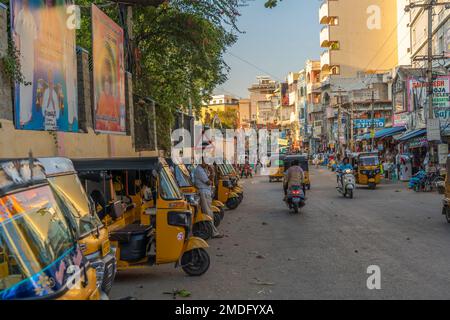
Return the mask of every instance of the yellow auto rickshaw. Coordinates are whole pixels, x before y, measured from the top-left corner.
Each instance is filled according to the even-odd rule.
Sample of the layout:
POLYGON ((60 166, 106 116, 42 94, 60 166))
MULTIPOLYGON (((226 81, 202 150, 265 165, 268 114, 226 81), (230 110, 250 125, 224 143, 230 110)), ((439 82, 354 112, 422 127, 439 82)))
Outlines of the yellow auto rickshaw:
POLYGON ((290 167, 291 166, 293 161, 296 160, 298 161, 301 168, 303 169, 304 173, 304 185, 309 191, 311 188, 311 183, 309 171, 309 165, 308 156, 306 155, 298 154, 295 155, 286 155, 284 158, 284 170, 287 171, 290 167))
POLYGON ((83 300, 97 300, 101 298, 100 290, 97 286, 96 273, 82 253, 76 238, 63 212, 66 208, 60 207, 60 202, 49 185, 43 165, 34 159, 0 161, 0 300, 38 299, 83 300))
POLYGON ((116 262, 115 255, 110 245, 108 231, 99 218, 90 202, 87 196, 70 159, 64 158, 39 158, 38 161, 43 165, 49 182, 61 206, 64 210, 63 211, 76 234, 82 252, 97 272, 97 279, 98 285, 104 293, 108 294, 112 287, 116 272, 116 262))
POLYGON ((278 155, 274 157, 273 157, 271 162, 270 160, 270 165, 269 172, 270 170, 269 178, 269 182, 278 181, 276 182, 281 182, 284 178, 285 171, 284 162, 284 155, 278 155))
POLYGON ((231 181, 232 185, 233 192, 237 194, 239 198, 239 202, 242 202, 244 196, 244 192, 242 187, 238 184, 240 179, 239 175, 235 169, 230 163, 226 162, 225 163, 218 165, 221 169, 221 173, 223 174, 223 178, 227 178, 231 181))
POLYGON ((157 264, 175 263, 176 267, 180 266, 190 276, 200 276, 208 270, 210 263, 210 259, 206 249, 209 245, 202 239, 192 236, 192 213, 166 161, 160 157, 148 158, 73 160, 75 168, 78 172, 81 180, 84 184, 87 192, 92 198, 102 221, 108 229, 111 243, 116 250, 116 255, 118 270, 123 270, 157 264))
POLYGON ((360 185, 364 185, 369 187, 369 189, 375 189, 377 185, 381 183, 381 173, 380 162, 378 152, 365 152, 363 153, 359 153, 351 156, 351 162, 354 168, 355 174, 356 183, 360 185))
POLYGON ((215 175, 216 179, 215 184, 216 192, 215 199, 225 204, 228 209, 234 210, 238 207, 242 200, 243 194, 239 195, 239 194, 233 191, 236 186, 236 180, 229 176, 230 172, 229 173, 227 166, 219 164, 215 166, 215 175))

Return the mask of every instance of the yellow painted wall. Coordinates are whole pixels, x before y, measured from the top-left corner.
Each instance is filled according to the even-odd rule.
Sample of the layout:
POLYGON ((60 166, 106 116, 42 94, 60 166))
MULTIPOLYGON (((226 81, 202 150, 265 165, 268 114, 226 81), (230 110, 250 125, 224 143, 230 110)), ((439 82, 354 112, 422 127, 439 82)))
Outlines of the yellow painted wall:
POLYGON ((30 150, 35 157, 39 157, 62 156, 70 158, 95 158, 126 157, 157 156, 158 152, 136 152, 133 146, 131 137, 127 136, 96 134, 91 128, 87 134, 79 133, 72 133, 58 132, 56 133, 41 131, 16 130, 12 122, 5 120, 0 120, 1 125, 0 132, 0 158, 12 158, 27 157, 30 150))
POLYGON ((339 22, 337 26, 329 26, 330 34, 330 40, 340 41, 340 50, 331 50, 330 55, 331 65, 340 65, 340 75, 337 77, 354 77, 358 71, 379 70, 389 70, 395 67, 398 62, 397 45, 397 32, 395 32, 397 24, 397 8, 396 1, 392 0, 329 0, 329 16, 338 16, 339 22), (380 29, 369 29, 368 22, 372 15, 371 6, 378 7, 381 11, 381 20, 380 29))
POLYGON ((206 113, 209 112, 211 116, 211 119, 213 119, 215 114, 219 112, 222 112, 226 110, 234 110, 236 113, 239 112, 239 105, 222 104, 219 104, 215 105, 211 105, 202 107, 201 111, 202 115, 201 114, 202 122, 205 123, 206 113))

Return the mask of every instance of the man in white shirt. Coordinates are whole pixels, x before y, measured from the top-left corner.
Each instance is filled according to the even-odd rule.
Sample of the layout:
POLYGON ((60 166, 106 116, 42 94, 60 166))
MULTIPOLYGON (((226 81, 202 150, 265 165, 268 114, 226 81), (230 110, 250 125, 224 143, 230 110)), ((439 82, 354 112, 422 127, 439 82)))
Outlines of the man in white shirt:
MULTIPOLYGON (((208 166, 202 158, 202 164, 197 166, 194 173, 194 183, 198 190, 200 194, 200 198, 202 210, 205 213, 213 219, 214 222, 214 215, 212 209, 212 192, 211 188, 213 184, 208 175, 208 166)), ((224 238, 218 231, 213 222, 211 222, 213 231, 213 238, 224 238)))

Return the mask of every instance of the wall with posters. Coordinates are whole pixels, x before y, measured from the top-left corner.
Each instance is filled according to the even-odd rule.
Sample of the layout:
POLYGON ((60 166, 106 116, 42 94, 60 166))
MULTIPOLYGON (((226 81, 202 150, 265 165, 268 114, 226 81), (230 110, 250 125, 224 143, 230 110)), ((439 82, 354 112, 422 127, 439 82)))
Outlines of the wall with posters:
MULTIPOLYGON (((86 127, 82 133, 65 132, 61 131, 55 132, 22 130, 16 128, 13 118, 13 105, 11 97, 2 96, 0 101, 1 105, 0 120, 0 158, 9 158, 28 157, 30 150, 35 157, 63 156, 71 158, 89 158, 98 157, 102 158, 119 157, 147 157, 161 155, 156 151, 145 151, 137 152, 134 146, 134 142, 131 131, 129 136, 122 135, 95 134, 92 124, 92 113, 90 108, 79 108, 79 124, 84 122, 86 127)), ((79 103, 90 103, 91 99, 90 93, 92 88, 90 77, 88 53, 82 50, 77 54, 81 63, 77 63, 78 74, 85 74, 85 80, 82 76, 77 79, 78 89, 86 94, 79 93, 79 103)), ((126 104, 133 104, 132 95, 132 87, 128 83, 126 104)), ((0 36, 0 48, 7 48, 7 37, 0 36)), ((0 30, 6 30, 6 19, 0 19, 0 30)), ((132 112, 129 119, 134 120, 132 112)), ((9 86, 9 92, 13 89, 9 86)), ((127 80, 131 82, 131 77, 127 80)), ((140 135, 135 138, 140 139, 140 135)))
POLYGON ((17 129, 32 130, 65 131, 78 132, 77 87, 77 74, 75 44, 75 30, 67 27, 68 14, 67 7, 72 2, 63 0, 56 0, 51 3, 38 0, 18 0, 10 2, 11 8, 11 32, 16 47, 20 52, 20 61, 23 75, 27 83, 15 85, 15 125, 17 129))
POLYGON ((101 132, 122 134, 126 134, 125 116, 126 118, 125 103, 124 61, 123 44, 123 29, 118 25, 97 7, 92 4, 93 62, 94 118, 94 125, 97 132, 101 132))

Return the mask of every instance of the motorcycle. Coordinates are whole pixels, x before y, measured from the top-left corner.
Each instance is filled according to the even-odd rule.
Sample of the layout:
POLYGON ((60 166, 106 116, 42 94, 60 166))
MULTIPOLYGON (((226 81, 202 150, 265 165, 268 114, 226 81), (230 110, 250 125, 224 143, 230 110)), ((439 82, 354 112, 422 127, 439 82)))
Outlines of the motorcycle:
POLYGON ((286 203, 290 210, 294 210, 294 213, 297 214, 299 213, 299 209, 305 206, 305 194, 303 189, 302 186, 292 186, 288 191, 286 199, 286 203))
POLYGON ((345 172, 337 172, 342 174, 341 178, 339 179, 338 180, 338 185, 337 189, 339 193, 341 193, 344 197, 348 197, 347 196, 351 199, 353 199, 353 192, 355 188, 355 177, 353 173, 353 170, 347 169, 343 171, 345 172))

